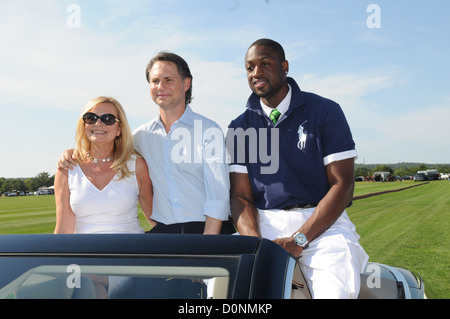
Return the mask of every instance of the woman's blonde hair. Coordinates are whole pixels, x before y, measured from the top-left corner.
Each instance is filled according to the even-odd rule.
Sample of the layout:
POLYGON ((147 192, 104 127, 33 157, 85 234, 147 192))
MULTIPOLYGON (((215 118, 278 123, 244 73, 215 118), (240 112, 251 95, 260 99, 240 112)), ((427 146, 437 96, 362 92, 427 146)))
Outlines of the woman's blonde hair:
POLYGON ((136 155, 134 148, 133 138, 131 129, 127 120, 125 112, 121 104, 116 99, 109 97, 100 96, 89 101, 84 108, 78 121, 75 134, 76 146, 74 153, 81 164, 87 160, 87 153, 91 147, 91 143, 85 133, 85 124, 83 120, 83 115, 93 109, 97 105, 101 103, 109 103, 115 106, 118 113, 118 125, 120 125, 121 130, 121 134, 115 138, 112 159, 111 169, 115 171, 120 180, 127 177, 134 173, 129 170, 127 164, 132 155, 136 155))

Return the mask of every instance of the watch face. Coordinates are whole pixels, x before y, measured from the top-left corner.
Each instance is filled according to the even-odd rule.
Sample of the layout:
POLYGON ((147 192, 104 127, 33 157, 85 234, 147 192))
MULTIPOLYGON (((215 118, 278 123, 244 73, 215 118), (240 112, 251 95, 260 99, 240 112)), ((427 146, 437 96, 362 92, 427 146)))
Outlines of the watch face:
POLYGON ((301 246, 307 242, 307 239, 305 235, 300 233, 299 233, 297 234, 296 234, 294 238, 295 238, 295 241, 297 245, 301 246))

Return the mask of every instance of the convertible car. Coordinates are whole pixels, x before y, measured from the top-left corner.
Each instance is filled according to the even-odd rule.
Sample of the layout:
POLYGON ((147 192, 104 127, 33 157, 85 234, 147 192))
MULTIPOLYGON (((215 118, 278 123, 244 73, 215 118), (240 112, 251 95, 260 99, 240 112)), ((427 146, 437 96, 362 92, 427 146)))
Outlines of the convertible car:
MULTIPOLYGON (((111 235, 0 235, 0 299, 93 299, 100 298, 123 299, 287 299, 297 298, 305 299, 312 298, 296 260, 281 247, 269 240, 254 237, 222 235, 115 234, 111 235)), ((420 277, 405 269, 370 262, 361 276, 361 285, 360 299, 425 299, 424 285, 420 277)))

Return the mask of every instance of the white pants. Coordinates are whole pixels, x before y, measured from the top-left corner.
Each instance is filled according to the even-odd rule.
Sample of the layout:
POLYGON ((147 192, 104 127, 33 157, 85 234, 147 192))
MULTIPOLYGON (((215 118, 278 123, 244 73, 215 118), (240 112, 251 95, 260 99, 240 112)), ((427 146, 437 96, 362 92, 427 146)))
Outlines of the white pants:
MULTIPOLYGON (((308 249, 303 250, 299 263, 310 290, 312 297, 316 299, 338 299, 357 298, 360 290, 360 275, 368 260, 368 256, 359 243, 359 236, 356 232, 355 227, 344 211, 335 223, 319 237, 309 243, 308 249)), ((313 214, 314 208, 309 209, 279 210, 259 210, 261 234, 265 238, 272 240, 279 238, 292 236, 305 222, 313 214)))

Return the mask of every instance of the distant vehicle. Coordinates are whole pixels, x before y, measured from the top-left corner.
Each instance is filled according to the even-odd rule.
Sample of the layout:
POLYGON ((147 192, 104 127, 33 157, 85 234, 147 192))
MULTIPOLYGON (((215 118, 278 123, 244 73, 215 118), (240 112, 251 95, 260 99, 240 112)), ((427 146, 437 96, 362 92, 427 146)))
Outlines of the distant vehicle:
POLYGON ((421 174, 425 175, 426 179, 427 180, 431 181, 434 180, 438 180, 439 178, 439 173, 437 169, 429 169, 425 171, 419 171, 415 174, 421 174))
MULTIPOLYGON (((109 284, 104 288, 109 299, 290 299, 307 299, 311 297, 297 261, 285 250, 272 241, 255 237, 224 235, 117 234, 103 235, 63 235, 41 234, 37 235, 0 235, 0 299, 95 299, 99 297, 96 287, 108 280, 109 284)), ((361 276, 361 286, 360 299, 425 299, 425 285, 420 277, 405 269, 371 262, 367 264, 365 271, 361 276)))
POLYGON ((389 176, 392 174, 389 172, 374 172, 373 176, 373 180, 376 181, 387 181, 389 176))
POLYGON ((427 172, 427 176, 428 180, 438 180, 439 178, 439 173, 437 169, 429 169, 425 172, 427 172))
POLYGON ((49 195, 50 193, 49 191, 43 190, 39 190, 35 192, 34 195, 49 195))
POLYGON ((355 179, 355 181, 364 181, 364 176, 356 176, 355 179))
POLYGON ((404 175, 406 176, 402 176, 401 179, 404 180, 412 180, 413 178, 413 176, 411 175, 404 175))
POLYGON ((427 181, 428 179, 426 175, 422 173, 417 173, 419 174, 415 174, 413 179, 415 180, 413 181, 427 181))

